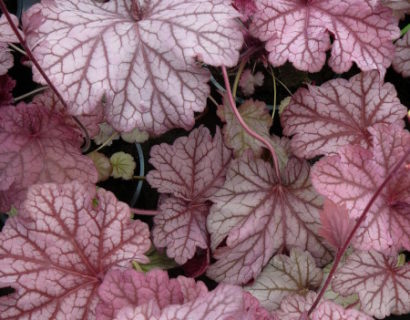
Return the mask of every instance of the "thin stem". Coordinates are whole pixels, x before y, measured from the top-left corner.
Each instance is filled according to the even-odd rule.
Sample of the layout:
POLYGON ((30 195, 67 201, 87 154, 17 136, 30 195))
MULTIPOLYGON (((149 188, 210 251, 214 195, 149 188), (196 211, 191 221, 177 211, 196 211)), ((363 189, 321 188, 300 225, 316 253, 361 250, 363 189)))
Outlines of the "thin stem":
POLYGON ((133 179, 138 180, 145 180, 146 179, 145 176, 133 176, 133 179))
POLYGON ((309 310, 308 314, 310 315, 316 307, 320 301, 330 283, 337 268, 340 262, 342 257, 356 232, 362 223, 365 219, 369 210, 383 189, 389 181, 404 163, 410 154, 410 148, 408 148, 404 155, 398 162, 393 169, 384 180, 383 182, 377 189, 367 204, 352 230, 341 248, 338 249, 333 265, 323 286, 316 299, 309 310))
POLYGON ((147 210, 135 208, 130 208, 130 211, 134 214, 139 215, 143 215, 154 216, 160 213, 160 211, 154 210, 147 210))
POLYGON ((40 87, 33 90, 18 97, 14 98, 14 103, 15 103, 26 98, 31 96, 35 94, 43 91, 49 87, 45 86, 42 86, 44 87, 40 87))
POLYGON ((402 29, 401 30, 401 36, 405 35, 410 29, 410 24, 408 24, 402 29))
POLYGON ((23 50, 17 46, 12 43, 8 43, 9 46, 14 50, 22 54, 22 55, 26 55, 27 57, 27 53, 23 50))
POLYGON ((221 66, 222 70, 225 84, 226 90, 230 104, 232 110, 240 124, 248 134, 265 145, 270 152, 272 156, 274 164, 277 177, 280 184, 281 182, 280 172, 279 168, 278 159, 275 151, 273 147, 270 142, 258 134, 248 127, 248 126, 242 118, 239 112, 236 107, 236 106, 231 90, 226 68, 225 66, 221 66))
POLYGON ((233 86, 232 90, 232 94, 235 99, 236 97, 237 89, 240 79, 241 76, 245 66, 247 62, 247 60, 243 59, 240 64, 239 67, 238 71, 237 71, 233 86))
POLYGON ((118 134, 118 132, 114 132, 111 136, 106 139, 99 147, 94 150, 89 152, 88 154, 92 153, 93 152, 97 152, 102 149, 115 138, 118 134))
POLYGON ((273 120, 275 115, 276 109, 277 94, 276 79, 274 72, 272 67, 270 67, 270 69, 273 81, 274 100, 273 102, 272 119, 273 120))
POLYGON ((290 95, 291 97, 293 94, 290 90, 281 80, 277 78, 276 81, 280 83, 278 84, 281 84, 284 88, 290 95))
MULTIPOLYGON (((34 56, 31 50, 27 45, 24 39, 20 33, 17 26, 13 22, 5 4, 3 0, 0 0, 0 8, 6 17, 8 23, 12 29, 19 41, 21 45, 25 51, 25 53, 37 69, 48 85, 53 91, 56 95, 66 110, 68 110, 68 106, 62 97, 59 92, 49 78, 45 73, 34 56)), ((85 147, 89 148, 90 142, 89 136, 87 131, 85 128, 77 118, 73 117, 76 122, 80 127, 84 134, 86 140, 85 147)))
POLYGON ((210 99, 212 103, 217 107, 219 106, 219 105, 214 98, 210 95, 208 97, 209 101, 210 99))

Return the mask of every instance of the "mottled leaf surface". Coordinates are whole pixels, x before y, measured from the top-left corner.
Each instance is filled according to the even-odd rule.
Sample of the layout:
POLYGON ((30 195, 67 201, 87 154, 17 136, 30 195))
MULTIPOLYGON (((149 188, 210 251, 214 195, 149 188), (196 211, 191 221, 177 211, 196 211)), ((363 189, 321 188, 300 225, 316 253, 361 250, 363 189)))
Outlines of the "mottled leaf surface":
POLYGON ((390 257, 374 251, 356 252, 349 256, 346 262, 337 272, 332 284, 334 290, 344 295, 358 293, 362 310, 368 314, 380 318, 384 318, 391 314, 406 314, 410 312, 410 264, 406 263, 402 266, 397 266, 397 257, 390 257))
POLYGON ((282 183, 279 182, 271 165, 259 159, 255 159, 248 151, 242 158, 234 160, 229 167, 225 184, 211 199, 214 204, 208 217, 207 224, 211 237, 211 245, 217 262, 208 269, 207 275, 217 281, 224 281, 232 283, 245 283, 258 276, 262 269, 269 261, 274 253, 283 248, 297 247, 311 252, 318 264, 324 264, 330 260, 331 256, 329 251, 321 242, 317 233, 319 218, 319 212, 322 202, 321 198, 314 190, 309 179, 309 166, 306 161, 291 157, 281 175, 282 183), (226 239, 226 246, 217 247, 226 239))
POLYGON ((304 252, 295 248, 290 251, 290 256, 282 255, 277 255, 273 257, 260 274, 250 286, 244 288, 258 299, 265 308, 269 310, 274 310, 278 308, 282 299, 287 296, 293 294, 302 294, 308 290, 318 288, 322 280, 322 272, 320 268, 317 268, 314 260, 308 252, 304 252))
POLYGON ((323 66, 326 60, 326 51, 332 47, 329 64, 334 71, 338 73, 347 72, 354 61, 362 71, 376 69, 383 73, 391 63, 394 47, 391 41, 399 37, 399 29, 390 9, 383 6, 377 1, 367 0, 323 0, 311 1, 289 0, 261 0, 256 2, 257 8, 251 27, 251 32, 262 41, 266 41, 266 48, 269 53, 269 61, 275 66, 283 65, 288 59, 297 69, 312 72, 318 72, 323 66), (329 33, 335 38, 331 45, 329 33))
POLYGON ((167 254, 181 264, 194 256, 197 248, 208 249, 208 234, 206 228, 206 218, 209 212, 209 205, 206 203, 224 182, 227 167, 231 159, 231 152, 223 143, 221 134, 218 128, 213 139, 208 129, 201 127, 192 131, 189 136, 176 139, 173 145, 163 144, 155 146, 151 149, 151 157, 149 161, 156 168, 147 174, 147 181, 161 193, 168 193, 174 195, 159 205, 160 213, 154 217, 155 226, 153 232, 154 242, 157 247, 167 247, 167 254))
POLYGON ((407 108, 400 103, 393 85, 389 83, 383 83, 377 71, 357 74, 349 80, 341 79, 331 80, 319 86, 311 86, 307 89, 301 88, 294 94, 289 105, 285 109, 281 116, 282 125, 284 134, 289 136, 293 135, 291 142, 292 151, 299 157, 311 158, 315 156, 336 152, 342 146, 349 144, 359 144, 364 147, 368 147, 371 142, 368 128, 377 123, 402 123, 401 119, 407 114, 407 108))
MULTIPOLYGON (((223 105, 218 107, 218 113, 220 116, 226 123, 223 128, 224 141, 226 145, 234 151, 234 156, 237 157, 241 156, 246 150, 251 149, 255 156, 260 156, 263 150, 263 146, 262 143, 253 138, 245 131, 236 118, 229 105, 229 102, 225 97, 223 105)), ((251 99, 244 102, 238 109, 239 112, 246 124, 255 132, 264 137, 269 139, 269 130, 272 124, 272 119, 267 108, 265 103, 260 101, 255 101, 251 99)))
POLYGON ((36 183, 53 182, 62 183, 74 180, 93 183, 97 181, 98 175, 92 160, 81 154, 82 139, 77 129, 71 121, 67 121, 67 117, 61 113, 56 113, 45 107, 34 104, 27 104, 21 103, 17 107, 7 106, 0 108, 0 192, 2 196, 0 202, 0 210, 8 211, 11 205, 19 207, 24 199, 28 187, 36 183))
POLYGON ((405 14, 406 14, 410 13, 410 2, 407 0, 381 0, 382 4, 392 9, 395 16, 396 16, 400 18, 404 18, 405 14))
POLYGON ((0 283, 11 285, 17 291, 11 295, 0 298, 0 318, 5 319, 45 319, 88 320, 95 319, 95 309, 98 301, 97 290, 106 272, 112 268, 129 266, 132 259, 142 263, 149 262, 144 254, 150 247, 148 226, 142 222, 131 220, 129 207, 125 204, 117 201, 113 194, 102 189, 96 190, 94 186, 74 182, 66 185, 44 184, 31 187, 23 210, 15 217, 8 219, 0 235, 0 283))
MULTIPOLYGON (((312 180, 315 187, 318 191, 339 205, 346 206, 350 217, 355 220, 359 218, 371 197, 410 146, 410 133, 398 126, 377 125, 369 129, 372 137, 374 147, 370 150, 357 146, 347 146, 340 149, 337 155, 325 157, 316 163, 312 171, 312 180)), ((410 202, 410 173, 405 163, 389 181, 368 211, 365 220, 359 228, 353 241, 353 245, 357 248, 364 250, 374 249, 379 251, 388 252, 402 248, 410 250, 410 218, 409 214, 410 202)))
POLYGON ((33 8, 27 15, 34 15, 38 11, 44 20, 28 36, 29 43, 33 44, 34 54, 44 70, 70 106, 69 113, 77 115, 93 112, 104 96, 106 100, 106 117, 118 131, 129 131, 136 127, 144 131, 160 134, 171 128, 178 127, 190 129, 194 123, 194 112, 204 110, 209 89, 206 83, 209 79, 209 72, 199 66, 196 61, 217 66, 221 65, 234 66, 238 59, 238 51, 242 44, 242 34, 235 19, 239 15, 227 0, 200 1, 196 0, 168 0, 136 1, 114 0, 102 3, 89 0, 55 0, 42 2, 41 6, 33 8))
POLYGON ((397 40, 395 44, 396 48, 395 54, 392 65, 394 69, 398 72, 404 77, 409 77, 410 75, 410 32, 407 32, 401 39, 397 40))

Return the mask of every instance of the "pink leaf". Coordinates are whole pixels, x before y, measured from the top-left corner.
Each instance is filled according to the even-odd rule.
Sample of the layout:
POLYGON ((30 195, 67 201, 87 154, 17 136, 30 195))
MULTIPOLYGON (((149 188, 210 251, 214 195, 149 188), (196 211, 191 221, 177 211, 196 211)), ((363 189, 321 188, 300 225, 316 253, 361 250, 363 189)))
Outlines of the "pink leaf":
POLYGON ((213 140, 208 129, 202 126, 192 131, 188 137, 177 138, 172 146, 165 144, 155 146, 151 149, 149 162, 157 169, 149 172, 147 176, 147 180, 153 188, 157 188, 159 192, 172 194, 176 197, 189 201, 203 202, 213 195, 217 189, 224 183, 225 173, 231 157, 231 152, 224 146, 219 128, 213 140))
POLYGON ((243 17, 241 19, 246 21, 247 20, 252 17, 256 10, 255 0, 233 0, 233 4, 236 9, 241 13, 242 13, 243 17))
POLYGON ((172 197, 163 201, 159 207, 160 213, 154 217, 154 222, 155 226, 153 230, 153 237, 155 246, 161 248, 167 247, 167 256, 174 259, 179 264, 184 264, 189 259, 193 257, 197 248, 208 249, 208 243, 206 225, 206 220, 209 210, 209 205, 204 203, 198 205, 187 203, 183 200, 172 197))
POLYGON ((246 69, 243 73, 239 82, 239 85, 244 95, 247 96, 254 94, 255 88, 255 86, 262 86, 263 84, 264 76, 261 72, 257 72, 254 76, 251 70, 250 69, 246 69))
POLYGON ((298 295, 291 295, 282 300, 281 306, 277 314, 281 320, 309 320, 307 319, 316 320, 371 320, 372 318, 359 311, 351 309, 345 309, 341 306, 330 301, 322 300, 309 317, 308 318, 307 313, 316 298, 316 293, 312 292, 308 292, 306 296, 298 295))
MULTIPOLYGON (((102 107, 100 107, 93 112, 87 115, 82 115, 77 117, 87 130, 90 138, 94 137, 99 134, 100 129, 99 124, 102 123, 104 119, 102 107)), ((31 102, 48 108, 53 111, 57 111, 63 113, 67 112, 61 102, 51 89, 49 89, 44 92, 35 96, 31 102)), ((75 122, 71 118, 68 114, 67 116, 67 120, 76 126, 75 122)))
POLYGON ((393 67, 395 70, 403 75, 403 77, 410 77, 410 32, 407 32, 404 36, 395 43, 396 47, 396 50, 395 55, 393 61, 393 67))
POLYGON ((243 310, 238 311, 234 316, 228 316, 225 320, 236 320, 240 319, 247 320, 275 320, 275 318, 269 314, 267 310, 262 307, 257 299, 249 293, 245 292, 243 295, 243 310))
POLYGON ((44 20, 34 32, 28 33, 29 43, 36 44, 33 48, 36 57, 44 70, 70 105, 69 113, 77 115, 92 113, 105 95, 107 102, 106 117, 118 131, 129 131, 137 127, 141 130, 159 134, 173 127, 191 128, 194 123, 194 111, 203 111, 209 91, 209 72, 199 67, 196 60, 215 66, 224 65, 231 66, 235 65, 239 56, 238 51, 242 44, 242 34, 235 19, 239 15, 226 0, 199 2, 195 0, 173 0, 131 1, 114 0, 104 3, 87 0, 56 0, 43 2, 41 6, 31 10, 40 11, 44 20))
MULTIPOLYGON (((7 18, 3 13, 0 19, 0 42, 4 43, 8 43, 19 42, 19 41, 13 30, 8 22, 7 18)), ((13 23, 17 26, 19 25, 19 21, 17 17, 14 15, 9 13, 11 18, 12 18, 13 23)))
POLYGON ((279 184, 271 165, 259 159, 255 159, 248 151, 243 157, 233 161, 228 170, 225 185, 210 199, 214 202, 207 222, 208 230, 211 235, 211 245, 214 251, 214 256, 218 261, 208 269, 208 276, 217 281, 224 281, 232 283, 245 283, 258 276, 262 269, 279 249, 297 247, 312 253, 318 263, 322 265, 328 262, 331 257, 329 250, 322 244, 317 234, 319 212, 322 202, 321 198, 316 194, 309 179, 309 166, 307 162, 294 158, 290 158, 282 174, 282 184, 279 184), (216 249, 225 239, 227 245, 216 249))
POLYGON ((96 293, 105 273, 110 269, 130 265, 131 260, 146 263, 149 259, 143 254, 150 248, 149 231, 147 225, 139 221, 131 221, 128 205, 117 201, 113 194, 102 189, 96 190, 94 186, 74 182, 65 185, 47 184, 30 187, 24 208, 17 217, 9 218, 0 235, 0 282, 8 283, 17 291, 11 296, 0 298, 5 301, 0 304, 0 318, 5 319, 95 319, 95 310, 98 300, 96 293))
POLYGON ((350 233, 354 227, 354 220, 349 217, 348 212, 345 206, 339 206, 334 203, 329 199, 325 199, 324 207, 320 214, 321 227, 318 233, 325 239, 336 249, 340 249, 344 243, 347 239, 350 233))
POLYGON ((242 297, 243 293, 240 287, 228 285, 219 285, 216 289, 196 299, 180 305, 170 305, 166 307, 159 312, 154 310, 159 308, 152 305, 152 301, 148 306, 142 307, 138 307, 132 311, 130 308, 122 310, 114 320, 125 320, 146 319, 152 320, 156 319, 161 320, 222 320, 229 319, 229 316, 238 314, 238 311, 243 310, 243 304, 242 297))
POLYGON ((311 158, 318 155, 336 152, 341 147, 348 144, 359 144, 367 148, 370 143, 368 128, 377 123, 404 123, 400 120, 407 114, 407 108, 402 105, 397 97, 395 87, 389 83, 382 84, 377 71, 357 75, 348 80, 340 79, 330 80, 319 87, 309 86, 309 89, 299 89, 293 96, 290 103, 282 114, 281 119, 285 135, 294 135, 291 141, 292 148, 297 156, 311 158))
POLYGON ((77 128, 67 121, 67 117, 38 105, 21 103, 17 107, 7 106, 0 108, 0 193, 6 193, 2 196, 3 200, 0 204, 1 209, 7 211, 11 205, 19 207, 24 199, 27 188, 36 183, 53 182, 62 183, 74 180, 95 183, 99 177, 91 159, 81 154, 82 137, 78 134, 77 128))
POLYGON ((6 43, 1 43, 0 41, 0 76, 7 74, 8 70, 14 65, 14 62, 12 54, 8 51, 8 47, 6 43))
POLYGON ((100 301, 97 306, 96 312, 98 320, 110 320, 114 318, 123 307, 130 306, 139 306, 147 303, 153 299, 161 309, 171 304, 180 304, 185 300, 180 285, 176 279, 169 279, 167 273, 161 270, 155 270, 151 271, 146 274, 130 269, 124 271, 116 270, 112 270, 108 272, 98 290, 100 301))
POLYGON ((183 264, 194 256, 197 248, 208 249, 208 235, 206 229, 206 220, 209 210, 209 205, 205 203, 217 190, 224 182, 226 170, 231 158, 231 152, 223 145, 221 133, 218 128, 213 140, 208 129, 201 127, 191 132, 189 136, 176 139, 173 145, 161 144, 152 148, 150 162, 156 169, 149 172, 147 176, 147 181, 160 192, 174 194, 159 206, 160 212, 154 219, 155 226, 153 232, 154 242, 157 247, 167 247, 167 255, 175 259, 177 263, 183 264))
POLYGON ((263 41, 267 41, 266 48, 270 54, 269 59, 274 66, 283 65, 288 59, 298 69, 311 72, 318 72, 323 66, 326 59, 326 52, 331 46, 332 48, 329 64, 335 72, 342 73, 349 70, 354 61, 363 72, 376 69, 384 74, 386 68, 390 65, 394 48, 392 41, 400 36, 396 21, 392 15, 391 10, 372 0, 318 0, 314 1, 284 0, 277 1, 261 0, 256 3, 257 11, 254 16, 251 28, 252 33, 263 41), (334 38, 333 44, 330 43, 329 31, 334 38))
POLYGON ((308 252, 304 252, 298 249, 294 248, 290 250, 290 256, 282 255, 275 255, 259 276, 250 286, 244 288, 252 293, 261 303, 265 308, 271 311, 278 308, 283 298, 294 293, 299 294, 303 294, 306 290, 318 288, 322 280, 322 273, 321 269, 317 268, 314 260, 308 252))
MULTIPOLYGON (((373 138, 373 148, 368 150, 358 146, 347 146, 340 149, 338 155, 326 157, 316 163, 312 171, 312 180, 316 189, 337 204, 346 207, 352 219, 358 219, 370 199, 399 159, 401 158, 410 144, 410 133, 398 126, 388 126, 380 124, 368 129, 373 138)), ((369 210, 365 220, 359 228, 353 243, 355 247, 364 250, 374 249, 385 252, 403 248, 410 249, 410 218, 408 214, 410 203, 410 172, 404 165, 387 184, 369 210)))
POLYGON ((359 295, 362 310, 367 313, 380 319, 392 314, 406 314, 410 312, 410 264, 408 263, 400 267, 397 266, 397 257, 392 257, 384 256, 380 253, 373 251, 367 252, 355 252, 347 258, 346 262, 338 271, 333 281, 333 289, 343 295, 355 293, 359 295))

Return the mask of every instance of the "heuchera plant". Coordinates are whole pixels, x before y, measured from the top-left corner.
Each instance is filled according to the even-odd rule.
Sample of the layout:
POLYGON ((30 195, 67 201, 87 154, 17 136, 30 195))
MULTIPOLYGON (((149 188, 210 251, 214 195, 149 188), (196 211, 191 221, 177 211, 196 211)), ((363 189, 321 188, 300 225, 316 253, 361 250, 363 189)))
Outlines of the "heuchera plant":
POLYGON ((392 315, 410 315, 410 135, 408 130, 410 114, 394 85, 384 80, 386 73, 395 75, 398 84, 410 75, 410 27, 403 20, 410 11, 408 0, 40 0, 19 18, 8 11, 4 0, 0 1, 0 216, 5 223, 0 233, 0 319, 73 320, 353 320, 387 319, 392 315), (110 177, 143 182, 149 191, 159 195, 156 210, 131 207, 95 184, 110 177), (138 176, 133 173, 138 164, 143 171, 144 162, 127 153, 120 138, 129 143, 146 141, 149 171, 138 176), (14 64, 31 69, 36 89, 17 98, 12 90, 24 88, 23 79, 13 80, 14 64), (104 149, 114 141, 120 150, 112 154, 104 149))

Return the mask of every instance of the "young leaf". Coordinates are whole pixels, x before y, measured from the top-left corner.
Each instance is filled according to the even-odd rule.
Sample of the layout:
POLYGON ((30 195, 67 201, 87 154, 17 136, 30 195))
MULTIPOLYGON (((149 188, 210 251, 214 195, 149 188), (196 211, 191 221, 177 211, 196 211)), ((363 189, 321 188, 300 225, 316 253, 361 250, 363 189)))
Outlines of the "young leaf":
POLYGON ((362 310, 366 313, 381 319, 391 314, 406 314, 410 312, 410 264, 408 263, 401 267, 397 267, 397 257, 384 256, 380 253, 373 251, 367 252, 355 252, 348 257, 344 265, 338 270, 332 283, 333 290, 344 295, 358 293, 362 310))
POLYGON ((354 227, 354 220, 349 217, 348 212, 345 206, 339 206, 334 203, 329 199, 325 199, 324 203, 324 207, 320 214, 321 226, 318 233, 336 250, 341 248, 348 237, 350 233, 354 227))
POLYGON ((53 182, 62 183, 74 180, 95 183, 99 177, 91 159, 81 154, 82 139, 77 130, 64 114, 53 112, 45 107, 34 104, 21 103, 17 107, 9 106, 0 107, 0 211, 8 211, 12 204, 18 209, 25 197, 27 188, 35 183, 53 182))
POLYGON ((104 96, 106 97, 106 116, 110 123, 119 131, 129 131, 137 127, 141 130, 159 134, 173 127, 191 128, 194 123, 194 111, 200 111, 204 109, 209 91, 208 85, 209 73, 198 66, 196 60, 211 65, 235 65, 239 56, 238 51, 242 44, 242 34, 235 19, 239 15, 230 4, 230 1, 220 0, 201 2, 194 0, 170 0, 132 1, 114 0, 102 3, 89 0, 56 0, 52 1, 42 1, 41 6, 33 9, 28 14, 33 14, 33 10, 40 10, 43 22, 33 31, 27 35, 29 42, 37 45, 32 47, 35 56, 44 70, 70 106, 70 114, 86 114, 92 112, 104 96))
POLYGON ((110 161, 104 154, 94 151, 87 155, 87 156, 93 161, 94 165, 97 170, 98 174, 98 182, 104 181, 108 179, 109 179, 113 169, 110 161))
POLYGON ((309 179, 309 166, 307 162, 291 157, 282 173, 282 184, 279 183, 271 165, 259 159, 255 159, 249 152, 240 158, 233 161, 228 170, 225 184, 211 199, 214 204, 208 217, 207 226, 211 236, 211 245, 214 251, 214 256, 218 261, 208 269, 208 276, 217 281, 224 281, 232 283, 245 283, 252 279, 257 277, 262 269, 279 249, 295 247, 310 251, 317 262, 322 265, 331 259, 330 251, 321 242, 317 232, 319 217, 319 212, 322 202, 321 198, 314 190, 309 179), (226 246, 217 248, 226 239, 226 246))
POLYGON ((392 63, 393 67, 397 72, 402 74, 403 77, 410 77, 410 32, 408 31, 401 39, 397 40, 396 44, 396 50, 394 58, 392 63))
MULTIPOLYGON (((409 146, 410 142, 410 133, 399 126, 388 126, 379 124, 369 129, 374 147, 368 150, 357 145, 340 148, 338 155, 325 157, 316 163, 312 171, 312 181, 317 190, 337 204, 346 207, 352 219, 358 219, 371 197, 409 146)), ((404 164, 383 189, 368 212, 365 220, 359 228, 353 243, 354 247, 364 250, 374 249, 379 251, 388 252, 402 248, 410 249, 410 218, 408 214, 410 205, 410 172, 404 164)))
POLYGON ((161 193, 169 193, 174 194, 160 205, 160 214, 156 215, 154 219, 155 226, 153 232, 154 242, 157 247, 167 247, 167 254, 181 264, 194 256, 197 247, 208 249, 208 237, 206 229, 206 217, 209 211, 209 206, 205 203, 219 188, 223 184, 227 167, 231 159, 231 152, 223 145, 221 133, 218 128, 213 140, 208 129, 202 127, 192 131, 189 136, 176 139, 173 145, 161 144, 152 148, 150 162, 156 169, 150 171, 147 175, 147 181, 161 193))
MULTIPOLYGON (((245 131, 236 118, 229 105, 229 101, 224 97, 224 104, 218 107, 218 113, 226 124, 223 126, 224 141, 226 145, 234 150, 234 156, 237 157, 241 156, 246 150, 251 149, 255 156, 258 157, 262 154, 263 147, 262 143, 253 138, 245 131)), ((258 134, 264 137, 270 137, 269 130, 272 124, 272 119, 267 108, 265 103, 260 101, 255 101, 251 99, 244 102, 238 109, 239 112, 247 125, 258 134)))
POLYGON ((330 80, 319 87, 311 86, 307 89, 301 88, 293 96, 290 103, 282 114, 281 118, 284 134, 289 136, 294 135, 291 141, 291 147, 295 154, 300 157, 312 158, 318 155, 327 154, 335 152, 341 147, 348 144, 359 144, 365 147, 369 147, 370 143, 368 128, 377 123, 399 123, 403 125, 402 119, 406 114, 407 108, 400 103, 393 85, 389 83, 383 84, 377 71, 357 74, 349 80, 341 79, 330 80))
POLYGON ((249 96, 253 94, 255 90, 255 86, 261 86, 263 85, 264 75, 260 72, 255 73, 257 74, 252 74, 252 72, 250 69, 246 69, 243 73, 239 82, 239 85, 242 91, 245 96, 249 96))
POLYGON ((110 158, 110 162, 112 166, 112 171, 111 175, 115 178, 121 178, 125 180, 129 180, 133 178, 135 167, 136 169, 136 164, 133 157, 129 154, 121 151, 113 154, 110 158))
POLYGON ((96 190, 94 186, 73 182, 65 185, 49 184, 37 185, 30 188, 24 208, 17 217, 8 219, 0 235, 0 282, 10 284, 17 292, 0 298, 0 318, 5 319, 63 319, 88 320, 95 319, 95 308, 98 302, 97 290, 108 269, 131 265, 131 259, 144 263, 149 261, 144 254, 150 246, 148 225, 130 219, 130 211, 127 205, 117 201, 113 194, 102 189, 96 190))
POLYGON ((340 73, 348 71, 354 61, 363 72, 376 69, 383 73, 391 63, 394 50, 392 41, 400 36, 399 29, 390 9, 383 7, 378 1, 366 0, 321 0, 315 1, 283 0, 277 1, 261 0, 256 2, 257 8, 250 28, 252 33, 262 41, 267 41, 266 48, 269 53, 269 61, 275 66, 283 65, 288 59, 297 69, 312 72, 317 72, 322 68, 326 60, 326 51, 332 47, 329 64, 335 72, 340 73), (331 46, 329 31, 335 37, 331 46))
POLYGON ((277 255, 273 257, 256 280, 249 286, 244 288, 253 294, 267 310, 273 310, 278 308, 282 299, 287 296, 293 293, 299 294, 303 294, 310 289, 314 289, 318 288, 322 280, 322 273, 321 269, 317 268, 314 260, 308 252, 304 252, 294 247, 290 252, 290 256, 282 255, 277 255))

